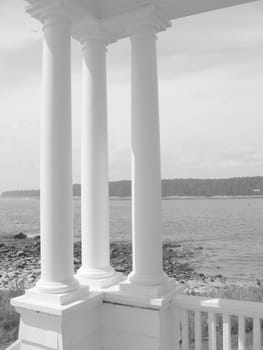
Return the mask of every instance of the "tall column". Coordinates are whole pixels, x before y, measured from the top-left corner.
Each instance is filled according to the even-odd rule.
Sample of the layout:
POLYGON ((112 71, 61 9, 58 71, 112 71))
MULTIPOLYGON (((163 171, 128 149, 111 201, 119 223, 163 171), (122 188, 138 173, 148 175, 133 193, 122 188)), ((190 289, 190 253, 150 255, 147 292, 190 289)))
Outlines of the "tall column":
POLYGON ((81 212, 82 234, 82 266, 78 272, 78 276, 81 282, 89 284, 90 287, 99 288, 105 287, 115 283, 120 280, 120 275, 110 266, 109 212, 108 175, 108 145, 107 110, 106 75, 106 48, 104 38, 97 37, 83 39, 83 79, 82 124, 81 177, 82 186, 81 195, 81 201, 82 207, 81 212))
POLYGON ((40 291, 50 293, 64 293, 74 290, 78 287, 78 282, 73 276, 73 247, 72 224, 72 155, 71 132, 71 60, 70 56, 71 44, 71 26, 69 18, 56 12, 46 15, 43 21, 44 42, 43 47, 43 86, 41 132, 41 158, 40 162, 41 172, 41 255, 41 277, 36 286, 40 291))
POLYGON ((147 26, 137 27, 135 32, 131 35, 132 92, 131 143, 132 141, 132 228, 133 250, 133 270, 128 277, 128 282, 124 283, 121 288, 126 291, 128 287, 132 291, 137 288, 140 292, 140 287, 145 287, 145 293, 154 294, 158 294, 163 292, 163 286, 167 285, 168 279, 167 275, 163 272, 162 263, 162 238, 161 215, 161 185, 160 150, 158 91, 157 62, 156 51, 156 36, 154 26, 147 26))

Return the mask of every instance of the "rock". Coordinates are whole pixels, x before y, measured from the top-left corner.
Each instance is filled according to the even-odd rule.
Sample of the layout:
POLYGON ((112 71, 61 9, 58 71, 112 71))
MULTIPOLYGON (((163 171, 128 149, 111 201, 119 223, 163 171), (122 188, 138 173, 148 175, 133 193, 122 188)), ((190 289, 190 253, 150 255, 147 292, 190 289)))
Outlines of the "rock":
POLYGON ((24 251, 20 250, 22 251, 18 251, 16 255, 18 257, 23 257, 24 255, 24 251))
POLYGON ((80 264, 80 259, 76 258, 74 258, 74 264, 80 264))
POLYGON ((14 235, 13 237, 16 239, 26 239, 27 237, 27 235, 22 232, 19 233, 14 235))
POLYGON ((21 260, 18 260, 13 263, 13 267, 18 268, 23 268, 24 266, 24 262, 21 258, 21 260))
POLYGON ((1 248, 1 252, 2 254, 5 253, 9 252, 9 248, 5 246, 1 248))
POLYGON ((33 245, 35 247, 40 247, 40 242, 39 241, 35 241, 33 245))
POLYGON ((37 235, 33 237, 33 240, 37 240, 36 241, 40 240, 40 235, 37 235))
POLYGON ((115 267, 115 270, 118 272, 122 272, 122 273, 126 272, 125 268, 121 267, 122 266, 119 266, 115 267))
POLYGON ((0 243, 0 248, 4 247, 5 244, 4 243, 0 243))

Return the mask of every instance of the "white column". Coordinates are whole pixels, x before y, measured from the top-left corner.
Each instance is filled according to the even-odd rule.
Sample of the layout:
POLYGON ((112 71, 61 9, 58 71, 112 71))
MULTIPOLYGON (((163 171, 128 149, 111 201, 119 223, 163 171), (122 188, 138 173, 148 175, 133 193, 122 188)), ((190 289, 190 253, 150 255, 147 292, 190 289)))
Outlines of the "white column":
POLYGON ((156 52, 156 35, 153 27, 147 26, 148 27, 136 28, 136 32, 131 36, 132 62, 132 111, 131 128, 132 150, 132 228, 133 250, 133 271, 128 277, 128 284, 123 283, 122 287, 125 291, 129 285, 131 291, 137 286, 147 287, 150 294, 163 293, 159 286, 167 285, 168 277, 163 271, 162 264, 162 238, 161 215, 161 181, 160 158, 160 141, 159 128, 158 93, 157 61, 156 52))
POLYGON ((78 283, 73 276, 73 248, 72 225, 72 161, 71 128, 71 60, 70 56, 71 44, 71 25, 69 19, 63 15, 57 14, 51 14, 44 19, 43 30, 44 35, 43 56, 43 82, 41 136, 41 219, 41 278, 37 285, 38 290, 48 293, 65 293, 77 289, 78 283))
POLYGON ((82 124, 81 177, 81 205, 82 241, 82 265, 78 272, 78 277, 82 283, 86 283, 95 288, 106 287, 119 281, 120 277, 110 265, 109 211, 108 170, 108 141, 107 118, 106 68, 106 47, 103 38, 86 38, 83 42, 83 81, 82 124))

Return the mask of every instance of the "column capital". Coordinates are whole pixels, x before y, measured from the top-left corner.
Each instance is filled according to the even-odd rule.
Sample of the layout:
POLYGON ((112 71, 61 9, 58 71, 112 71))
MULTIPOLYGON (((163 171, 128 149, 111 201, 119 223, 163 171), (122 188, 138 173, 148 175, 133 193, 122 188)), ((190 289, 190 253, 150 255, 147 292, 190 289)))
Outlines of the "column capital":
POLYGON ((127 32, 131 37, 139 35, 146 33, 150 34, 154 34, 159 32, 164 31, 171 26, 171 22, 168 19, 157 6, 151 6, 147 6, 142 9, 136 14, 130 20, 127 24, 127 32))
POLYGON ((155 33, 166 30, 167 28, 171 26, 171 23, 167 17, 160 8, 156 5, 151 4, 149 5, 141 6, 135 9, 124 12, 104 18, 101 21, 103 27, 107 32, 112 33, 112 36, 117 40, 128 37, 133 36, 147 30, 149 33, 149 29, 150 30, 155 33))
POLYGON ((68 0, 24 0, 30 4, 26 6, 26 11, 33 17, 37 19, 41 22, 44 23, 45 20, 51 16, 63 16, 71 21, 78 20, 83 17, 83 9, 78 5, 68 0))
POLYGON ((78 41, 79 41, 84 47, 87 42, 94 43, 103 43, 106 45, 115 42, 115 38, 106 30, 105 29, 100 21, 93 18, 87 17, 85 17, 73 25, 72 32, 73 38, 74 38, 78 41))

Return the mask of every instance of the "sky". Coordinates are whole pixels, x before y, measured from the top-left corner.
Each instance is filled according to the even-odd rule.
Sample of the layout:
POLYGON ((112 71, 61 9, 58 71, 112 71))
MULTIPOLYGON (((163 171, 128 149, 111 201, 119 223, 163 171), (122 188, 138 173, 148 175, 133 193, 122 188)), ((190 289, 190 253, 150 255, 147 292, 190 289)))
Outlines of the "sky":
MULTIPOLYGON (((263 176, 263 99, 262 95, 263 77, 263 1, 259 0, 248 4, 179 19, 172 22, 174 26, 158 35, 158 56, 162 174, 162 178, 224 178, 238 176, 263 176)), ((42 36, 40 24, 29 16, 24 10, 25 3, 21 0, 0 0, 0 192, 6 190, 39 188, 39 141, 40 133, 42 36)), ((130 142, 130 46, 129 39, 123 39, 109 46, 107 55, 108 77, 109 170, 110 180, 129 179, 131 171, 130 142)), ((73 139, 73 182, 80 182, 80 115, 81 93, 81 48, 78 42, 72 41, 72 117, 73 139)))

